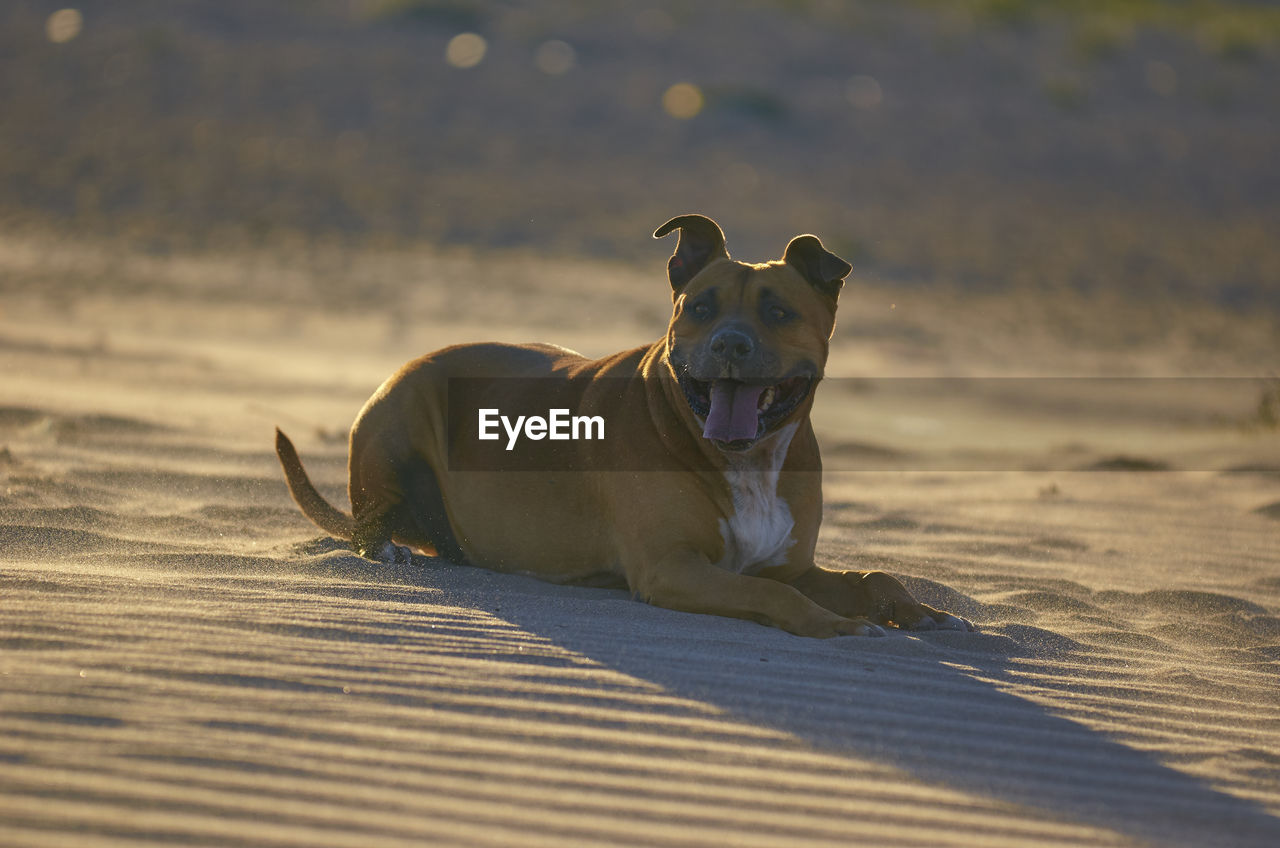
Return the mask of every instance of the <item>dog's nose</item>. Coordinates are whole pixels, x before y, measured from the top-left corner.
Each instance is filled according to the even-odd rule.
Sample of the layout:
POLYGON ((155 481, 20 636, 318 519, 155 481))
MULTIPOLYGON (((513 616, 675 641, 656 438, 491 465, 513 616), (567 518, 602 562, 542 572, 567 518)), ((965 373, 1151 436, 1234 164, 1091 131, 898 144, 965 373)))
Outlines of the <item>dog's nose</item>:
POLYGON ((755 340, 748 332, 736 327, 728 327, 718 331, 712 338, 710 348, 713 354, 718 358, 732 362, 741 362, 747 359, 754 353, 756 346, 755 340))

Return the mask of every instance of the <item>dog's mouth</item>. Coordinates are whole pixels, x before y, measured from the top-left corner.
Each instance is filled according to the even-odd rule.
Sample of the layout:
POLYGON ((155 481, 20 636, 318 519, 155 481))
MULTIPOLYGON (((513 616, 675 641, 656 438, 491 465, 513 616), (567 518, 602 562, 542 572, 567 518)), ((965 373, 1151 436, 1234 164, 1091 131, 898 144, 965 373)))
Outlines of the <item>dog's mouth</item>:
POLYGON ((693 378, 686 369, 680 367, 677 371, 679 384, 691 410, 704 424, 703 436, 723 450, 740 451, 747 449, 783 421, 808 397, 814 378, 809 374, 796 375, 772 384, 726 379, 704 381, 693 378))

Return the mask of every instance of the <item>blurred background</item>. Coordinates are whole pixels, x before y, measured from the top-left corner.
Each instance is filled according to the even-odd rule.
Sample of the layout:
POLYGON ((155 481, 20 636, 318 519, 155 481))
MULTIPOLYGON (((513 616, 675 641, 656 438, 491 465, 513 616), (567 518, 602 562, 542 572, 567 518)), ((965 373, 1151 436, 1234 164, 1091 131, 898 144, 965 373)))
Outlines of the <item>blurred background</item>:
POLYGON ((0 6, 0 225, 7 238, 91 239, 154 255, 272 249, 312 254, 436 245, 658 265, 671 246, 650 241, 651 230, 674 214, 697 210, 721 221, 735 256, 753 261, 776 257, 791 235, 811 230, 854 263, 857 275, 903 287, 997 294, 1011 290, 1199 303, 1241 313, 1280 312, 1280 3, 1024 0, 589 2, 585 0, 102 0, 95 2, 8 0, 0 6))

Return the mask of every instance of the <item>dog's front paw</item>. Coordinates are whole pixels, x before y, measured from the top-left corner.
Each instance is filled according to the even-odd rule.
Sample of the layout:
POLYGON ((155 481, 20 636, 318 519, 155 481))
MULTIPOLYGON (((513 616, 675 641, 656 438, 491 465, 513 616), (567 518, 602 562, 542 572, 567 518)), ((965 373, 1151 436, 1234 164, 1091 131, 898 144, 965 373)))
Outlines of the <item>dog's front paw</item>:
POLYGON ((850 624, 842 626, 840 633, 847 635, 851 635, 873 637, 883 637, 887 635, 886 629, 864 618, 847 619, 850 624))
POLYGON ((887 635, 886 630, 877 624, 865 618, 847 618, 825 610, 819 610, 817 614, 807 617, 803 620, 779 624, 782 628, 794 634, 814 638, 830 638, 844 636, 882 637, 887 635))
POLYGON ((871 618, 881 624, 915 632, 942 630, 973 632, 975 627, 967 620, 917 601, 897 579, 883 572, 875 571, 860 574, 861 587, 872 609, 871 618))

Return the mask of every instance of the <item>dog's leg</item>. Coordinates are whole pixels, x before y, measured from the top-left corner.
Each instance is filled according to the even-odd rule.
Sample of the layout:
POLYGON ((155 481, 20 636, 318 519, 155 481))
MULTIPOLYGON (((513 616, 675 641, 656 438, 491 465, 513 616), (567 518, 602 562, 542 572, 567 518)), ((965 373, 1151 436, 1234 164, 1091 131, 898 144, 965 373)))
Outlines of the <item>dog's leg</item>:
POLYGON ((946 630, 972 631, 975 627, 966 620, 919 602, 897 579, 882 571, 856 572, 840 572, 830 571, 814 566, 789 584, 818 604, 843 616, 868 618, 878 624, 916 631, 941 629, 946 630))
POLYGON ((467 561, 452 532, 438 480, 432 468, 423 460, 413 457, 400 457, 394 461, 367 451, 352 478, 355 483, 350 490, 354 518, 353 548, 366 558, 389 563, 411 562, 411 549, 461 564, 467 561))
POLYGON ((352 545, 357 554, 372 560, 390 564, 411 563, 413 548, 434 553, 433 537, 422 526, 423 504, 419 502, 424 482, 429 481, 434 488, 435 479, 424 463, 414 455, 410 446, 402 439, 381 439, 370 436, 382 431, 362 419, 353 433, 349 465, 349 492, 353 517, 352 545))
POLYGON ((391 564, 409 563, 413 559, 409 548, 394 543, 393 536, 402 535, 403 513, 405 508, 404 493, 395 475, 366 475, 359 486, 352 486, 350 493, 352 503, 354 524, 352 546, 359 555, 375 561, 391 564))
POLYGON ((387 513, 362 515, 357 513, 352 541, 354 550, 361 556, 371 560, 388 564, 405 564, 412 562, 412 553, 409 547, 395 544, 392 538, 394 521, 390 520, 387 513))
POLYGON ((822 607, 791 586, 770 579, 739 575, 714 566, 702 556, 687 550, 653 561, 637 562, 626 569, 632 592, 653 605, 682 611, 747 619, 771 625, 797 635, 822 638, 844 635, 883 636, 885 631, 864 617, 848 616, 822 607))

